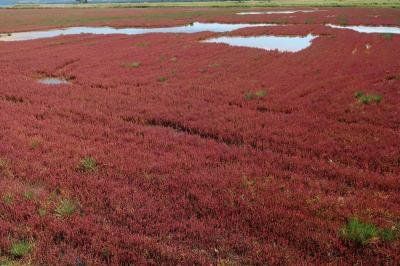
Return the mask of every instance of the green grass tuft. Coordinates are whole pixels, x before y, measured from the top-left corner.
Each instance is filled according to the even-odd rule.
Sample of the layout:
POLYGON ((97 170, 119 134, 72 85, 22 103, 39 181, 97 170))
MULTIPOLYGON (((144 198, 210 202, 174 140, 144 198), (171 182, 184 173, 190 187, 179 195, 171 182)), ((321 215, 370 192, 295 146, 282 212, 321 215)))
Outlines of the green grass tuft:
POLYGON ((259 90, 254 93, 250 92, 246 92, 244 96, 245 99, 248 100, 253 100, 255 98, 261 98, 266 96, 267 95, 267 91, 265 90, 259 90))
POLYGON ((397 234, 396 230, 390 228, 386 228, 382 230, 381 231, 381 237, 382 241, 389 242, 391 242, 397 240, 397 234))
POLYGON ((378 95, 365 95, 361 97, 360 96, 359 101, 364 104, 369 104, 374 102, 376 103, 380 103, 382 99, 382 96, 378 95))
POLYGON ((313 24, 314 22, 314 18, 307 18, 304 22, 304 24, 313 24))
POLYGON ((383 98, 381 95, 375 94, 365 94, 361 91, 358 91, 354 93, 354 95, 358 100, 360 103, 365 104, 375 103, 379 103, 381 102, 383 98))
POLYGON ((38 213, 40 217, 44 217, 47 213, 47 210, 44 208, 39 208, 38 211, 38 213))
POLYGON ((258 97, 265 97, 267 95, 267 91, 265 90, 260 90, 258 91, 254 94, 258 97))
POLYGON ((12 195, 8 193, 9 194, 7 194, 3 196, 3 200, 6 205, 11 205, 13 203, 14 199, 13 195, 12 195))
POLYGON ((246 94, 245 92, 244 98, 247 100, 251 100, 255 97, 254 96, 251 92, 247 92, 246 94))
POLYGON ((83 157, 80 162, 79 169, 84 172, 93 172, 97 170, 97 162, 95 158, 91 157, 83 157))
POLYGON ((32 150, 34 150, 40 146, 40 141, 37 139, 32 139, 30 143, 30 146, 32 150))
POLYGON ((162 76, 157 79, 159 82, 163 82, 167 80, 167 77, 163 76, 162 76))
POLYGON ((13 242, 10 248, 10 253, 13 257, 18 258, 24 257, 25 255, 29 254, 32 250, 32 245, 28 242, 24 240, 16 242, 13 242))
POLYGON ((23 194, 24 199, 29 201, 32 200, 34 195, 32 191, 25 191, 23 194))
POLYGON ((355 97, 358 98, 362 97, 364 94, 362 91, 356 91, 354 94, 355 97))
POLYGON ((357 218, 352 218, 348 220, 346 225, 340 229, 340 236, 345 240, 354 242, 360 245, 366 245, 371 243, 379 239, 379 229, 375 225, 359 221, 357 218))
POLYGON ((392 33, 384 33, 380 34, 382 35, 384 39, 392 40, 391 39, 393 38, 394 34, 392 33))
POLYGON ((337 21, 340 25, 344 26, 348 24, 348 20, 346 15, 340 14, 342 15, 338 15, 337 17, 337 21))
POLYGON ((133 68, 137 68, 141 66, 141 63, 139 62, 132 62, 132 63, 125 65, 128 67, 133 68))
POLYGON ((15 266, 15 265, 12 260, 11 260, 7 257, 1 256, 1 252, 0 255, 0 266, 15 266))
POLYGON ((68 199, 62 199, 58 205, 55 210, 56 216, 63 218, 65 218, 71 216, 75 213, 76 209, 76 206, 74 202, 68 199))
POLYGON ((148 47, 148 43, 146 42, 141 42, 134 44, 138 47, 148 47))
POLYGON ((12 177, 14 176, 11 170, 10 166, 9 161, 0 157, 0 173, 2 173, 6 176, 8 177, 12 177))
POLYGON ((391 242, 397 240, 398 234, 396 227, 392 228, 385 228, 381 229, 373 224, 367 223, 360 221, 356 218, 352 218, 348 220, 346 225, 340 229, 340 235, 344 240, 353 242, 361 246, 363 246, 379 241, 387 242, 391 242))

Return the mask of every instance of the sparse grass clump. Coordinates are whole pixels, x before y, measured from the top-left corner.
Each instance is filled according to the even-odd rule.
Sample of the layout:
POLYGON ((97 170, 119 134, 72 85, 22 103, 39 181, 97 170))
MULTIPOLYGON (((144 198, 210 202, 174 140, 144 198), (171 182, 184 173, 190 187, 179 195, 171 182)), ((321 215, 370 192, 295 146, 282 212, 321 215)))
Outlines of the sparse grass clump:
POLYGON ((37 149, 40 145, 40 141, 37 139, 32 139, 30 142, 30 148, 33 150, 37 149))
POLYGON ((221 65, 217 63, 213 63, 208 65, 210 66, 208 67, 214 68, 218 67, 221 65))
POLYGON ((382 99, 382 96, 380 95, 365 95, 360 98, 360 100, 363 104, 367 104, 375 102, 376 103, 380 103, 382 99))
POLYGON ((141 63, 140 65, 140 62, 134 62, 128 65, 128 66, 133 68, 137 68, 140 67, 141 63))
POLYGON ((255 97, 254 96, 251 92, 247 92, 246 94, 245 92, 244 98, 247 100, 251 100, 255 97))
POLYGON ((141 66, 141 63, 139 62, 131 62, 133 63, 124 64, 125 67, 133 68, 137 68, 141 66))
POLYGON ((314 23, 314 19, 312 18, 307 18, 304 22, 304 24, 313 24, 314 23))
POLYGON ((83 172, 87 173, 89 172, 93 172, 97 170, 97 162, 95 158, 91 157, 83 157, 80 162, 79 169, 83 172))
POLYGON ((141 42, 134 44, 138 47, 148 47, 148 43, 146 42, 141 42))
POLYGON ((23 241, 13 242, 11 245, 10 249, 10 253, 13 257, 17 258, 21 258, 25 256, 31 252, 32 250, 32 246, 28 241, 22 240, 23 241))
POLYGON ((359 221, 357 218, 352 218, 348 220, 346 225, 340 229, 340 234, 343 239, 348 241, 352 241, 360 245, 366 245, 378 240, 379 238, 379 229, 375 225, 359 221))
POLYGON ((396 228, 394 229, 390 228, 386 228, 382 230, 381 231, 381 237, 382 241, 389 242, 391 242, 397 240, 397 232, 396 228))
POLYGON ((340 25, 344 26, 348 24, 348 20, 346 16, 347 15, 338 15, 337 17, 337 21, 340 25))
POLYGON ((392 39, 394 34, 392 33, 382 33, 383 38, 389 40, 391 40, 392 39))
POLYGON ((358 98, 359 98, 364 95, 362 91, 356 91, 354 94, 355 97, 358 98))
POLYGON ((110 259, 111 253, 108 248, 104 248, 101 253, 101 256, 104 261, 109 261, 110 259))
POLYGON ((265 90, 259 90, 254 93, 250 92, 245 93, 244 98, 247 100, 252 100, 252 99, 265 97, 267 95, 267 91, 265 90))
POLYGON ((76 210, 76 206, 74 202, 69 199, 62 199, 59 203, 55 210, 56 216, 63 218, 69 217, 73 215, 74 214, 76 210))
POLYGON ((5 176, 9 177, 13 177, 13 174, 9 165, 9 161, 0 157, 0 173, 3 173, 5 176))
POLYGON ((360 103, 365 104, 375 103, 379 103, 381 102, 383 98, 381 95, 375 94, 365 94, 361 91, 356 91, 354 95, 358 100, 360 103))
POLYGON ((321 199, 320 196, 316 195, 317 196, 314 196, 306 200, 306 203, 312 205, 312 204, 316 204, 320 203, 321 199))
POLYGON ((393 75, 385 77, 385 79, 390 81, 393 80, 400 80, 400 76, 396 76, 393 75))
POLYGON ((23 194, 24 199, 28 201, 32 200, 34 195, 32 191, 25 191, 23 194))
POLYGON ((356 218, 352 218, 348 220, 346 225, 340 229, 340 235, 342 239, 356 243, 358 245, 363 246, 380 241, 388 242, 393 241, 397 239, 397 234, 396 230, 390 228, 386 228, 382 229, 373 224, 365 223, 361 221, 356 218))
POLYGON ((267 95, 267 91, 265 90, 260 90, 258 91, 254 94, 258 97, 265 97, 267 95))
POLYGON ((38 211, 38 213, 40 217, 44 217, 47 213, 47 210, 44 208, 39 208, 38 211))
POLYGON ((13 195, 12 195, 8 193, 3 196, 3 201, 6 205, 10 205, 14 202, 14 198, 13 195))
POLYGON ((236 262, 229 259, 218 259, 217 264, 217 266, 232 266, 239 265, 236 262))
POLYGON ((167 80, 167 77, 163 76, 162 76, 157 79, 159 82, 163 82, 167 80))
POLYGON ((1 252, 0 254, 0 265, 3 266, 12 266, 14 265, 12 261, 9 258, 5 257, 1 257, 1 252))
POLYGON ((0 169, 2 169, 8 167, 8 163, 6 159, 0 158, 0 169))

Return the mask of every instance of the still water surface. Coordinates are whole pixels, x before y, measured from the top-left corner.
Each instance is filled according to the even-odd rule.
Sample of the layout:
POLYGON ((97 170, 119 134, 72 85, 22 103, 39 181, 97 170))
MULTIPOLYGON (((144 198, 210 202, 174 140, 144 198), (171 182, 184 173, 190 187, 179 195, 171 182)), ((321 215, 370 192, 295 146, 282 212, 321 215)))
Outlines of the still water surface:
POLYGON ((156 28, 123 28, 101 27, 70 27, 70 28, 42 31, 20 32, 8 34, 0 34, 0 41, 22 41, 45 38, 55 37, 65 35, 88 34, 120 34, 133 35, 151 33, 192 33, 208 31, 213 32, 227 32, 248 27, 276 26, 273 24, 242 24, 244 23, 236 24, 210 23, 203 23, 195 22, 195 23, 183 26, 156 28))
POLYGON ((208 39, 203 41, 207 43, 222 43, 227 44, 233 46, 245 47, 256 48, 267 50, 276 50, 282 52, 297 52, 302 50, 310 46, 313 40, 318 37, 314 35, 310 34, 304 37, 298 36, 295 37, 291 36, 261 36, 241 37, 237 37, 227 36, 208 39))

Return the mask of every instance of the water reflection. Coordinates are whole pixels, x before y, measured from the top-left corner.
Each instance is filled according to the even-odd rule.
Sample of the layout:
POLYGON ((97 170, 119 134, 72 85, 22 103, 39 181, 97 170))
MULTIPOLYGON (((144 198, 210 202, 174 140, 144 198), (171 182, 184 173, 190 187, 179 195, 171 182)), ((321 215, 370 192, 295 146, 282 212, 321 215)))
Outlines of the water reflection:
POLYGON ((89 34, 120 34, 133 35, 149 33, 192 33, 208 31, 215 32, 227 32, 247 27, 276 26, 273 24, 234 24, 212 23, 202 23, 196 22, 188 25, 174 27, 152 28, 122 28, 118 29, 110 27, 75 27, 43 31, 19 32, 11 34, 4 34, 0 35, 0 41, 21 41, 45 38, 49 38, 64 35, 89 34))
POLYGON ((65 80, 57 78, 42 78, 44 79, 39 79, 38 82, 42 84, 49 85, 56 85, 67 84, 71 84, 66 80, 65 80))
POLYGON ((281 52, 297 52, 302 50, 310 46, 313 39, 319 37, 314 35, 310 34, 304 37, 296 36, 263 36, 241 37, 235 37, 227 36, 208 39, 203 41, 207 43, 224 43, 233 46, 256 48, 268 50, 277 50, 281 52))
POLYGON ((345 29, 350 29, 358 32, 365 33, 385 33, 400 34, 400 28, 398 27, 377 26, 342 26, 330 24, 326 24, 326 26, 334 28, 345 29))

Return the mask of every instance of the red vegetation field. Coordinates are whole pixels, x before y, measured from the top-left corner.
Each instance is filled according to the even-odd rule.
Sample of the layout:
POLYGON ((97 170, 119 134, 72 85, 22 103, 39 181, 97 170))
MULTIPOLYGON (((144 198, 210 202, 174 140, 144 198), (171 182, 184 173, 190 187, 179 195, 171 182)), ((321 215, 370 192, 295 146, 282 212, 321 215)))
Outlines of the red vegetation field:
MULTIPOLYGON (((322 264, 397 265, 400 260, 400 244, 398 240, 387 242, 376 239, 367 245, 361 246, 340 237, 339 231, 351 216, 384 228, 400 228, 400 35, 365 34, 322 26, 324 22, 339 23, 338 18, 349 24, 400 24, 400 9, 329 9, 323 12, 282 15, 236 16, 233 10, 212 10, 209 21, 232 22, 267 22, 285 20, 286 26, 243 29, 224 34, 217 33, 124 35, 81 35, 21 42, 0 42, 0 260, 17 260, 43 265, 108 265, 150 264, 253 265, 322 264), (310 47, 298 53, 284 53, 198 42, 203 39, 223 35, 305 35, 309 33, 320 35, 310 47), (36 79, 46 76, 67 78, 72 85, 47 86, 37 83, 36 79), (364 104, 354 96, 356 91, 383 96, 381 102, 364 104), (19 257, 10 247, 22 240, 30 244, 30 253, 19 257)), ((60 20, 77 10, 0 10, 0 17, 8 13, 10 20, 0 22, 2 32, 56 26, 37 22, 37 17, 23 14, 64 12, 60 20), (18 19, 27 25, 11 24, 18 19)), ((151 25, 175 25, 192 21, 191 15, 184 18, 163 18, 151 25)), ((143 20, 100 22, 94 20, 96 25, 143 25, 143 20)), ((164 10, 102 10, 111 14, 164 12, 164 10)), ((190 14, 199 10, 173 9, 178 12, 190 14)), ((91 25, 88 21, 76 25, 91 25)))

